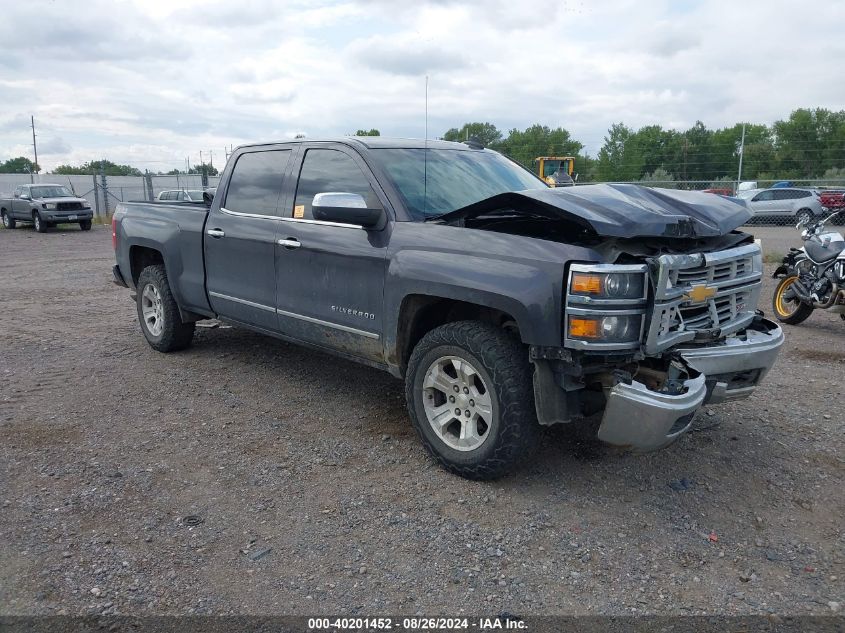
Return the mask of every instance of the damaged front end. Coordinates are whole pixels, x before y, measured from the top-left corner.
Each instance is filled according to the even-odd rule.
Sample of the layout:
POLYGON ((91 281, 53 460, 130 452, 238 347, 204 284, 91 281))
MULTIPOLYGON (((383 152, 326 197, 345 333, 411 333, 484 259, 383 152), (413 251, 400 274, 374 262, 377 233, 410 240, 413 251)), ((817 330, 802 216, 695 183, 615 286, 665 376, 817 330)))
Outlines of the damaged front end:
POLYGON ((662 254, 644 258, 644 264, 574 264, 570 266, 563 319, 563 346, 569 354, 568 362, 548 358, 545 368, 535 349, 535 399, 541 424, 569 421, 604 410, 597 437, 611 444, 646 451, 665 447, 690 428, 694 414, 703 405, 748 397, 773 365, 784 338, 779 326, 755 311, 761 287, 762 265, 759 247, 752 243, 712 252, 685 254, 662 254), (558 403, 548 406, 549 396, 558 403))

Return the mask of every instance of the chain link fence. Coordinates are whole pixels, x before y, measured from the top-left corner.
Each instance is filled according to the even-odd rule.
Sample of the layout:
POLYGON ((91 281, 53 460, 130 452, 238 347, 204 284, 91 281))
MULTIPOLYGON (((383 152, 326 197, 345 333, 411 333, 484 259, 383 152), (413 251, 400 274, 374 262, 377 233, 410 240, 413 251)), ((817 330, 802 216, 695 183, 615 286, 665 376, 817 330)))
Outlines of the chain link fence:
MULTIPOLYGON (((34 180, 38 183, 58 184, 68 187, 78 196, 88 200, 95 212, 95 217, 106 218, 111 214, 118 203, 126 201, 141 201, 154 200, 161 192, 171 190, 202 190, 208 187, 216 187, 219 181, 219 176, 203 176, 199 174, 159 175, 148 174, 141 176, 111 176, 102 174, 74 175, 39 174, 34 180)), ((19 185, 32 183, 29 174, 0 174, 0 197, 11 197, 13 189, 19 185)))
MULTIPOLYGON (((714 194, 736 196, 745 200, 753 214, 752 224, 776 226, 794 226, 801 216, 816 216, 829 214, 824 207, 834 210, 845 207, 843 196, 829 195, 835 191, 845 191, 845 180, 825 179, 738 182, 734 180, 718 179, 697 181, 663 180, 644 180, 627 183, 669 189, 704 191, 714 194)), ((195 174, 127 176, 110 176, 99 174, 69 176, 42 174, 36 176, 36 182, 61 184, 69 187, 79 196, 88 199, 97 217, 106 218, 113 212, 117 203, 125 201, 154 200, 161 192, 171 190, 198 190, 217 186, 220 177, 195 174)), ((31 183, 29 174, 0 174, 0 197, 8 197, 17 185, 31 183)), ((845 210, 837 217, 838 223, 845 222, 845 210)), ((580 181, 575 186, 597 183, 580 181)))

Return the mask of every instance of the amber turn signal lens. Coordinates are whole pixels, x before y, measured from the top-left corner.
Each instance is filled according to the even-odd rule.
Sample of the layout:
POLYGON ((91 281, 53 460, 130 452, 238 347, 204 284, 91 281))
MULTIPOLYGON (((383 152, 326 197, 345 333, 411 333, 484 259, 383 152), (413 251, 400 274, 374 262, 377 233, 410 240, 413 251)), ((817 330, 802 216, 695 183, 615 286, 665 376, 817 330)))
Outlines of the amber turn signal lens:
POLYGON ((576 293, 601 294, 602 290, 602 277, 598 275, 574 272, 572 277, 571 286, 571 291, 576 293))
POLYGON ((588 319, 584 318, 570 317, 569 322, 569 336, 575 338, 599 338, 599 319, 588 319))

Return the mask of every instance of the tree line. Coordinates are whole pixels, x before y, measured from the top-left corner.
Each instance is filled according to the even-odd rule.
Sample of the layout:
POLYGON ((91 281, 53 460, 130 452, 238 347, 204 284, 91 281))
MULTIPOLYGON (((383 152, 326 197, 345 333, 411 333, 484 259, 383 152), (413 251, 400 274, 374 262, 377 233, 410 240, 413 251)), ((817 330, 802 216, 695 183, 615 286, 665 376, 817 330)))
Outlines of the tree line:
MULTIPOLYGON (((574 156, 579 182, 684 180, 713 181, 737 179, 741 139, 745 126, 742 177, 748 180, 845 178, 845 110, 835 111, 817 108, 794 110, 786 120, 779 120, 770 125, 742 122, 723 128, 711 129, 699 120, 687 130, 666 129, 659 125, 650 125, 635 129, 620 122, 611 125, 596 156, 590 156, 585 150, 585 145, 573 137, 566 128, 535 124, 522 130, 514 128, 505 133, 491 122, 469 122, 460 127, 447 130, 442 136, 443 140, 460 141, 473 139, 508 156, 533 171, 535 158, 541 156, 574 156)), ((52 173, 63 175, 102 173, 112 176, 141 176, 142 171, 129 165, 119 165, 107 160, 96 160, 78 166, 60 165, 52 173)), ((16 157, 0 163, 0 173, 37 173, 41 169, 26 157, 16 157)), ((188 173, 217 175, 217 169, 210 165, 197 165, 188 173)), ((356 131, 356 136, 379 136, 380 130, 363 128, 356 131)), ((173 169, 168 174, 185 173, 173 169)))
MULTIPOLYGON (((523 130, 511 129, 506 135, 490 122, 475 122, 447 130, 443 140, 464 141, 473 137, 486 146, 501 152, 530 169, 536 157, 553 155, 574 157, 580 181, 697 180, 702 181, 733 180, 737 178, 743 127, 741 122, 725 128, 709 129, 699 120, 688 130, 665 129, 659 125, 645 126, 635 130, 621 122, 611 125, 596 157, 584 153, 584 146, 564 128, 535 124, 523 130)), ((788 118, 769 125, 745 123, 742 179, 806 179, 845 176, 845 111, 818 109, 796 109, 788 118)))

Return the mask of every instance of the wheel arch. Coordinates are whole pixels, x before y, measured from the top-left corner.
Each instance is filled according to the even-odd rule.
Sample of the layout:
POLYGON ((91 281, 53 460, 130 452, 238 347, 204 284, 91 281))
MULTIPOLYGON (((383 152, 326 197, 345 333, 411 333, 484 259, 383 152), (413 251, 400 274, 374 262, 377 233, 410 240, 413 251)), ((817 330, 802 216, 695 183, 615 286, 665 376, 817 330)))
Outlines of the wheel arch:
POLYGON ((522 336, 518 321, 511 313, 500 308, 461 300, 444 296, 421 294, 410 294, 405 296, 400 304, 394 348, 395 352, 389 360, 398 367, 399 375, 404 375, 412 352, 417 343, 430 331, 444 324, 461 321, 476 320, 510 331, 522 342, 522 336))
POLYGON ((130 272, 133 285, 137 287, 139 277, 143 269, 149 266, 156 265, 163 265, 167 268, 163 255, 161 251, 152 247, 143 245, 131 245, 129 251, 130 272))

